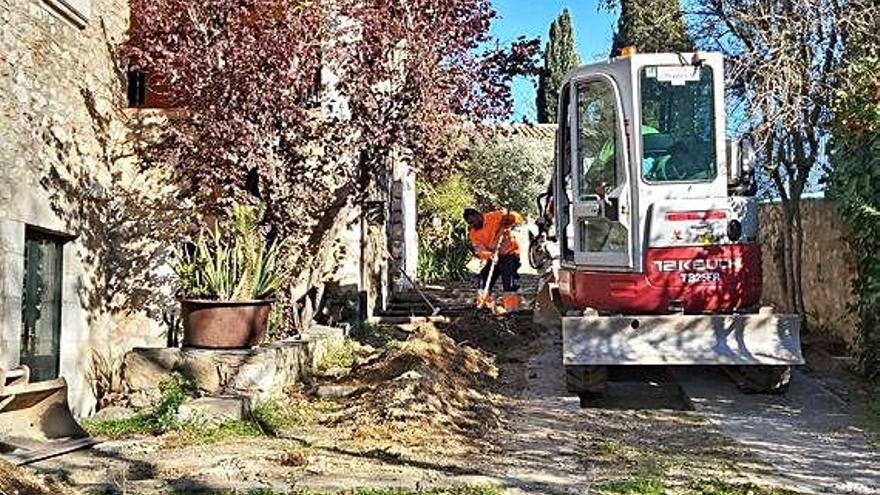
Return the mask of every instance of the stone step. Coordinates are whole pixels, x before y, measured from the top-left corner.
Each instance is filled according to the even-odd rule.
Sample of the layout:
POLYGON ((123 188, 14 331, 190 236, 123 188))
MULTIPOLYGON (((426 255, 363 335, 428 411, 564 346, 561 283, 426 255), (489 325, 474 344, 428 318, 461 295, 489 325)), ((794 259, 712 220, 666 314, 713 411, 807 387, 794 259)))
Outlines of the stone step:
POLYGON ((369 319, 370 323, 377 324, 400 325, 423 323, 449 323, 450 321, 448 317, 444 316, 374 316, 369 319))
POLYGON ((424 304, 424 300, 417 292, 413 291, 404 292, 393 294, 391 298, 392 303, 413 303, 424 304))
POLYGON ((398 310, 390 309, 385 311, 380 312, 377 316, 382 317, 425 317, 432 316, 432 312, 429 310, 416 311, 406 310, 398 310))

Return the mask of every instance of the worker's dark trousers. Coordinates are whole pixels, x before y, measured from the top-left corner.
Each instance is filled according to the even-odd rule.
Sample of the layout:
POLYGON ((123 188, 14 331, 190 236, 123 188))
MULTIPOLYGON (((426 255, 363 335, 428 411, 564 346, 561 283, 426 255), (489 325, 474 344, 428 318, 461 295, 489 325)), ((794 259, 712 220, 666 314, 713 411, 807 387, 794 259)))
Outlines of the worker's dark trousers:
MULTIPOLYGON (((504 292, 517 292, 520 286, 518 270, 521 266, 520 259, 518 254, 499 255, 498 263, 494 271, 489 288, 490 293, 499 277, 501 278, 504 292)), ((486 279, 488 275, 491 265, 491 260, 484 267, 479 274, 479 279, 480 289, 485 288, 486 279)))

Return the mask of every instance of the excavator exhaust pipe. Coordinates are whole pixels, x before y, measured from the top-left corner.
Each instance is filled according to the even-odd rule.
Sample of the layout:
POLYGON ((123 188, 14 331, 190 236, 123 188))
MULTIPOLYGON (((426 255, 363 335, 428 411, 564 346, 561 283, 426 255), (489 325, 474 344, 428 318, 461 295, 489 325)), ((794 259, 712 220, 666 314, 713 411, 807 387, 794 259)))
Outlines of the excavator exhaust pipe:
POLYGON ((23 465, 91 446, 96 442, 75 420, 68 406, 67 393, 67 384, 64 378, 30 383, 28 368, 23 366, 7 372, 0 368, 0 457, 16 465, 23 465))

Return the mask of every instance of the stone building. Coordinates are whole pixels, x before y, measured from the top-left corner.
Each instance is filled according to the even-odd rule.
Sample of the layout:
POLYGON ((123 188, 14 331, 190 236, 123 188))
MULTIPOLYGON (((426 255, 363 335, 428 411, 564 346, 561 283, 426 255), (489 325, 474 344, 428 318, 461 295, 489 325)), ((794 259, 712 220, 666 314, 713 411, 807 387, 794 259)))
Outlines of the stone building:
POLYGON ((128 26, 128 0, 0 0, 0 217, 0 365, 8 367, 22 363, 31 366, 35 378, 67 377, 72 407, 81 414, 93 408, 89 377, 96 371, 92 363, 96 353, 111 362, 125 347, 163 342, 161 320, 149 312, 146 294, 131 289, 157 277, 150 260, 136 266, 112 262, 134 252, 151 253, 151 247, 139 243, 137 230, 118 208, 128 201, 147 200, 152 180, 137 172, 126 152, 127 116, 119 111, 126 92, 112 51, 124 40, 128 26), (122 197, 137 189, 136 197, 122 197))
MULTIPOLYGON (((129 0, 0 0, 0 321, 0 366, 30 365, 36 378, 65 377, 68 382, 70 403, 76 414, 89 414, 95 407, 95 379, 113 373, 123 353, 134 346, 163 346, 176 311, 168 252, 190 213, 174 202, 173 186, 162 171, 139 169, 133 145, 147 127, 162 122, 163 112, 127 107, 129 75, 114 52, 127 37, 130 21, 129 0)), ((394 167, 383 200, 386 213, 374 229, 414 276, 414 233, 406 233, 403 226, 414 228, 414 198, 412 174, 402 165, 394 167)), ((340 265, 374 269, 373 260, 386 258, 385 249, 373 248, 368 260, 359 244, 357 211, 340 219, 349 223, 339 234, 341 243, 354 241, 340 265)), ((373 296, 369 309, 380 308, 390 291, 392 276, 386 262, 369 288, 357 287, 373 296)))

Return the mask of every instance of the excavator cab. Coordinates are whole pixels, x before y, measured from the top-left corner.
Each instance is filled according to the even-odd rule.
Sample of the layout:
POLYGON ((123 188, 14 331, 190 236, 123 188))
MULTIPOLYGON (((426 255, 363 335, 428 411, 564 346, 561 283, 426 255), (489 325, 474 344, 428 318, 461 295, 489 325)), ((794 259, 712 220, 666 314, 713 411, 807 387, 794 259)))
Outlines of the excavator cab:
POLYGON ((740 368, 757 389, 778 390, 788 384, 789 366, 803 363, 799 339, 799 319, 793 315, 777 315, 768 308, 759 308, 762 281, 757 209, 751 172, 753 157, 747 142, 727 142, 722 55, 698 52, 694 53, 635 54, 578 67, 567 76, 560 93, 555 168, 551 182, 552 199, 546 202, 542 217, 551 219, 534 238, 529 251, 554 253, 544 265, 555 282, 552 299, 561 317, 564 343, 564 363, 571 378, 569 388, 578 393, 602 388, 603 367, 622 365, 722 365, 740 368))

